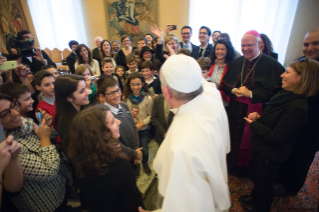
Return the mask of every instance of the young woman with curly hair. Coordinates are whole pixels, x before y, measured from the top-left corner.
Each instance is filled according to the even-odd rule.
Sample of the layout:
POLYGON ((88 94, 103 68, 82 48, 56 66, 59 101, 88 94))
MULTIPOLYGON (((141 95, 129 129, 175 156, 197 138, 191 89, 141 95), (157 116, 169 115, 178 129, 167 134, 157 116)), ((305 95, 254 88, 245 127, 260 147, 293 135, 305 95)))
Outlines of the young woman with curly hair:
POLYGON ((146 174, 151 175, 151 170, 148 165, 148 158, 149 160, 148 151, 148 136, 150 128, 151 116, 153 103, 152 98, 149 91, 148 86, 144 79, 143 75, 138 72, 133 72, 135 73, 131 73, 126 81, 124 89, 124 97, 123 101, 127 104, 130 110, 136 125, 139 134, 140 144, 143 148, 142 150, 143 154, 142 159, 142 163, 146 174))
POLYGON ((80 64, 88 64, 90 67, 93 75, 99 77, 101 74, 99 63, 97 60, 93 59, 92 58, 92 54, 89 48, 84 44, 81 44, 77 46, 75 52, 77 56, 77 60, 74 66, 75 69, 77 69, 80 64))
POLYGON ((277 60, 278 60, 278 54, 273 51, 273 48, 272 43, 268 37, 268 36, 264 34, 260 34, 261 40, 259 48, 261 52, 272 57, 277 60))
POLYGON ((119 126, 121 122, 115 118, 109 108, 103 104, 99 104, 85 109, 77 114, 72 123, 70 133, 70 142, 68 151, 68 155, 75 169, 77 181, 81 196, 80 199, 82 209, 90 211, 117 211, 126 212, 137 211, 139 206, 143 205, 141 194, 136 185, 136 180, 134 171, 126 155, 122 151, 118 139, 120 137, 119 126))
POLYGON ((216 41, 214 47, 213 45, 212 53, 210 57, 212 64, 209 72, 208 75, 211 79, 211 82, 215 83, 217 88, 220 90, 225 106, 229 101, 229 97, 221 90, 222 82, 223 78, 227 71, 229 62, 233 60, 235 58, 235 54, 234 49, 231 42, 229 40, 221 38, 216 41))

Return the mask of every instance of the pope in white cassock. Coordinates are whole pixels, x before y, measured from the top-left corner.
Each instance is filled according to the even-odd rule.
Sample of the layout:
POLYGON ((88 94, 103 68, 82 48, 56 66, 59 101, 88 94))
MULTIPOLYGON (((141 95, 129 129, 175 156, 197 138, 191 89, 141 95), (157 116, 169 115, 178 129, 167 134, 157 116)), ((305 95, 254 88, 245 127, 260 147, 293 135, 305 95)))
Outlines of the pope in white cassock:
MULTIPOLYGON (((191 57, 183 55, 175 55, 168 58, 162 67, 161 71, 162 91, 165 98, 175 116, 164 140, 159 149, 153 165, 154 169, 157 173, 159 182, 158 189, 160 195, 162 199, 158 212, 214 212, 227 211, 230 206, 230 199, 227 181, 226 155, 230 150, 230 143, 228 123, 226 114, 220 94, 215 85, 204 80, 201 75, 201 69, 197 62, 191 57)), ((140 208, 140 212, 145 211, 140 208)))

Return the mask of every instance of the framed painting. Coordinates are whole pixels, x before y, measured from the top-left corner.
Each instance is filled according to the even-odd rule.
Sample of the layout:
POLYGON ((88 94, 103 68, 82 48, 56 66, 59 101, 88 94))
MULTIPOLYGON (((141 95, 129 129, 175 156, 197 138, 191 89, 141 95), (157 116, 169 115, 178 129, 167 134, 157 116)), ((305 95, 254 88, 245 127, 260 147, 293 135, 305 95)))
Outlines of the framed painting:
POLYGON ((150 33, 150 26, 153 25, 158 24, 158 9, 157 11, 158 4, 158 0, 105 0, 107 22, 108 24, 108 41, 116 40, 120 40, 121 36, 125 34, 131 36, 132 46, 137 46, 138 39, 144 37, 145 34, 150 33))
POLYGON ((29 30, 27 23, 21 4, 20 0, 0 0, 0 30, 1 36, 0 36, 3 41, 3 43, 5 43, 5 39, 4 34, 8 33, 12 33, 16 35, 19 31, 24 30, 29 30))

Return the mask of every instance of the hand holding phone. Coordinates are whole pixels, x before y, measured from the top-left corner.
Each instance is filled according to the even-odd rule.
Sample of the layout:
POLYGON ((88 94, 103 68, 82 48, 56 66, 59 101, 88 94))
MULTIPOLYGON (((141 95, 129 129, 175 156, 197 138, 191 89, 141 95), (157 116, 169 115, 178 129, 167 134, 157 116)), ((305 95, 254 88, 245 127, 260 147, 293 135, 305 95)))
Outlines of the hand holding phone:
POLYGON ((39 125, 37 126, 41 126, 42 118, 42 114, 41 110, 38 110, 37 114, 37 118, 39 122, 39 125))
MULTIPOLYGON (((1 63, 0 68, 0 70, 5 70, 17 68, 17 61, 10 61, 4 62, 4 61, 1 57, 3 56, 0 56, 0 65, 1 63)), ((4 56, 3 58, 5 58, 4 56)))

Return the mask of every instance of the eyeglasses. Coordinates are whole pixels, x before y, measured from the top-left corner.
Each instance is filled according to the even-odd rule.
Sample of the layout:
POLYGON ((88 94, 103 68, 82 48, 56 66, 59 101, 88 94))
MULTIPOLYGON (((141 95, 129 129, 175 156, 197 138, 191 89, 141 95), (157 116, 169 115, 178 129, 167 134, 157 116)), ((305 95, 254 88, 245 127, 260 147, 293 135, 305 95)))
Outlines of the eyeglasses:
POLYGON ((209 33, 205 32, 199 32, 200 35, 207 35, 209 33))
POLYGON ((121 42, 130 42, 130 40, 124 40, 121 42))
POLYGON ((134 84, 130 84, 131 87, 138 87, 142 86, 142 83, 138 83, 134 84))
POLYGON ((180 33, 183 35, 190 35, 192 33, 180 33))
POLYGON ((9 108, 4 110, 0 112, 0 119, 6 118, 10 116, 11 114, 11 110, 13 109, 17 111, 18 111, 20 104, 18 101, 19 100, 14 99, 11 103, 9 108))
POLYGON ((255 45, 258 41, 252 44, 241 45, 242 48, 247 47, 251 47, 255 45))
POLYGON ((107 95, 108 95, 112 97, 115 96, 115 93, 120 94, 121 94, 121 91, 119 87, 117 90, 107 93, 104 94, 107 95))

